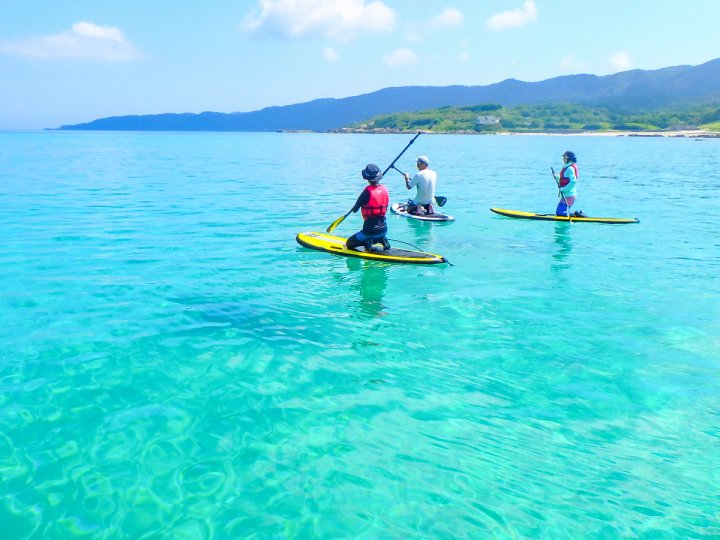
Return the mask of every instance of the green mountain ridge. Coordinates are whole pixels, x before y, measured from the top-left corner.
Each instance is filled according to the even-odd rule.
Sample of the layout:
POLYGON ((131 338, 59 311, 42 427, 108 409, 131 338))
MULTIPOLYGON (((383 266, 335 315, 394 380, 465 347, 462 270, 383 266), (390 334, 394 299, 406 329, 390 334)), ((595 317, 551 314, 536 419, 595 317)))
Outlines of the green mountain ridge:
MULTIPOLYGON (((720 103, 720 57, 697 66, 676 66, 653 70, 633 70, 602 76, 583 74, 561 76, 537 82, 527 82, 511 79, 485 86, 413 86, 386 88, 367 94, 343 98, 325 98, 292 105, 268 107, 257 111, 226 113, 214 112, 194 113, 169 113, 101 118, 87 123, 61 126, 62 130, 197 131, 334 131, 384 115, 430 110, 446 106, 460 108, 477 106, 484 103, 498 103, 505 107, 569 104, 632 116, 640 112, 671 111, 679 107, 703 107, 720 103)), ((568 123, 567 118, 558 123, 568 123)), ((606 117, 601 114, 598 121, 606 117)))

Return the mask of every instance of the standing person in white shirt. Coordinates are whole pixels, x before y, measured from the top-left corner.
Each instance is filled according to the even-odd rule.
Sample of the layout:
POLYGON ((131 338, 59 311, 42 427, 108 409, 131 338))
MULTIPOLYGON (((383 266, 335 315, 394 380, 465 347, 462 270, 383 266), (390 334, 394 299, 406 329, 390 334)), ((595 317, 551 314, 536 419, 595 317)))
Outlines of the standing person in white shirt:
POLYGON ((436 172, 429 168, 429 160, 427 156, 419 156, 416 161, 418 172, 411 179, 408 174, 404 174, 406 186, 408 190, 416 186, 417 190, 415 197, 407 203, 407 211, 412 214, 421 215, 429 215, 434 214, 433 202, 435 195, 435 189, 437 176, 436 172))

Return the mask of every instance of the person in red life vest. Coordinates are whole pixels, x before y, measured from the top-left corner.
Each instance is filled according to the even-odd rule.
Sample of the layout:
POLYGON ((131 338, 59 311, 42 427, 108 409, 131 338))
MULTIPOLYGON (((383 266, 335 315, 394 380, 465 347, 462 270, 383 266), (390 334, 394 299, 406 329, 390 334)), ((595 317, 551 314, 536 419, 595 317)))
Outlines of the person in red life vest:
POLYGON ((361 193, 351 211, 356 212, 360 209, 364 220, 362 230, 349 237, 346 242, 346 247, 351 250, 363 245, 368 251, 374 243, 381 243, 384 250, 390 249, 390 245, 386 237, 387 228, 385 215, 389 204, 389 195, 385 186, 380 184, 383 175, 376 164, 368 164, 362 171, 362 176, 369 184, 361 193))
POLYGON ((563 166, 560 171, 558 182, 560 200, 556 209, 556 216, 564 216, 585 217, 582 211, 577 211, 573 214, 570 214, 570 209, 574 204, 577 194, 578 169, 576 164, 577 159, 573 151, 567 151, 562 156, 563 162, 563 166))

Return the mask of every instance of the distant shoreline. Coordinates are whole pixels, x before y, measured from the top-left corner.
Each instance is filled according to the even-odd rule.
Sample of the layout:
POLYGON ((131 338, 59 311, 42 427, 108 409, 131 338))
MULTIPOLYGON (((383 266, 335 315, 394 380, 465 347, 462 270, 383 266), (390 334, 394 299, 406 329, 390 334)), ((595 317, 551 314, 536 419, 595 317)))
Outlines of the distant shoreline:
POLYGON ((554 133, 550 132, 544 133, 507 133, 510 135, 529 135, 534 134, 566 136, 591 136, 614 137, 668 137, 691 138, 720 138, 720 132, 713 132, 701 130, 680 130, 676 131, 655 131, 651 132, 633 131, 588 132, 568 133, 554 133))
MULTIPOLYGON (((702 139, 707 138, 720 138, 720 132, 715 132, 703 130, 680 130, 658 131, 571 131, 557 132, 553 131, 533 132, 524 131, 520 132, 507 131, 503 132, 448 131, 432 131, 418 130, 425 134, 439 134, 446 135, 450 134, 465 135, 490 135, 513 136, 532 136, 537 135, 566 137, 571 136, 629 137, 669 137, 702 139)), ((343 129, 330 131, 334 133, 377 134, 412 134, 418 131, 392 130, 385 129, 381 130, 343 129)))

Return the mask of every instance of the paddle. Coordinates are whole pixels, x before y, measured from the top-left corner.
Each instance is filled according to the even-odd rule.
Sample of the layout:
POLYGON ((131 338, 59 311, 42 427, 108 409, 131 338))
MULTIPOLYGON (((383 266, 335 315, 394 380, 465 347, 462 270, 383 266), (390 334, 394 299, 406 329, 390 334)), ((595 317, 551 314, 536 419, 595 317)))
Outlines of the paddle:
MULTIPOLYGON (((435 200, 440 207, 441 207, 445 205, 447 201, 447 197, 441 196, 435 196, 435 200)), ((394 166, 391 167, 404 176, 405 176, 405 173, 403 172, 393 165, 394 166)))
POLYGON ((418 132, 413 138, 401 152, 385 170, 383 173, 383 177, 392 167, 393 169, 396 162, 414 142, 421 134, 423 132, 418 132))
MULTIPOLYGON (((413 138, 400 153, 386 169, 383 173, 383 177, 390 168, 394 168, 395 163, 405 152, 414 141, 420 136, 422 132, 418 132, 413 138)), ((352 211, 352 209, 343 216, 335 220, 326 230, 330 234, 352 211)))
POLYGON ((348 215, 353 211, 351 210, 344 215, 334 221, 326 230, 329 233, 331 233, 348 215))
POLYGON ((551 171, 554 179, 555 179, 559 192, 560 195, 566 206, 566 212, 569 222, 572 223, 572 220, 570 214, 570 208, 564 195, 562 192, 560 184, 558 177, 557 177, 553 167, 551 165, 551 171))

